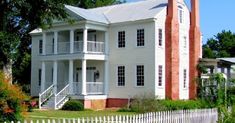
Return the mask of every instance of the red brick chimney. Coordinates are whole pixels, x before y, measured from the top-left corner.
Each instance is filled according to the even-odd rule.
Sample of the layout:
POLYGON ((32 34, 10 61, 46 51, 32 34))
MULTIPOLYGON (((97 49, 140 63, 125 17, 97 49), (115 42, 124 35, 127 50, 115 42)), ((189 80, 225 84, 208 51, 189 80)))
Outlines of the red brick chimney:
POLYGON ((189 48, 190 48, 189 51, 190 55, 189 56, 189 63, 190 67, 189 76, 189 87, 190 89, 189 94, 189 98, 192 99, 196 98, 197 91, 197 87, 195 79, 198 77, 198 73, 197 68, 198 61, 200 57, 200 41, 201 35, 199 23, 199 0, 191 0, 191 5, 190 24, 189 39, 190 37, 189 48))
POLYGON ((165 49, 166 47, 165 52, 166 67, 165 65, 166 71, 166 75, 165 73, 166 81, 166 97, 170 99, 175 100, 179 99, 179 30, 178 15, 178 11, 177 0, 168 0, 167 14, 165 26, 165 49))

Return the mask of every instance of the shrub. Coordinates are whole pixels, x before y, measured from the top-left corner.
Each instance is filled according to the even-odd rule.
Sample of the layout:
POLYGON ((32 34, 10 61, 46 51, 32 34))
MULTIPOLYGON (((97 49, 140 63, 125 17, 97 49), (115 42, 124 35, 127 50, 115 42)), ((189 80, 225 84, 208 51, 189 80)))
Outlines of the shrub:
POLYGON ((69 100, 69 101, 65 103, 65 104, 62 108, 62 110, 76 111, 83 111, 84 110, 84 106, 83 105, 80 101, 74 100, 69 100))
POLYGON ((162 105, 164 105, 165 106, 167 110, 182 110, 191 109, 195 109, 206 108, 207 106, 207 104, 200 100, 175 100, 177 101, 169 100, 163 100, 161 101, 162 105))
POLYGON ((139 113, 152 112, 156 111, 165 110, 165 107, 160 103, 159 102, 161 101, 157 100, 156 96, 155 96, 152 94, 142 94, 144 95, 139 95, 134 97, 130 104, 130 111, 139 112, 139 113))
POLYGON ((0 122, 9 121, 17 121, 22 119, 23 118, 23 114, 26 110, 26 107, 23 102, 28 97, 22 92, 21 88, 15 85, 10 85, 5 79, 2 72, 0 72, 0 122))

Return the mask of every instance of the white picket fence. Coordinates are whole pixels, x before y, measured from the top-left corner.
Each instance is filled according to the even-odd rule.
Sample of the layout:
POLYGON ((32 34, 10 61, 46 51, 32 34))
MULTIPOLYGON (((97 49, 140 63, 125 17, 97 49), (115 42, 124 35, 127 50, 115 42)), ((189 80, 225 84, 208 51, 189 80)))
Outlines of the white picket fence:
MULTIPOLYGON (((92 117, 87 118, 67 119, 56 119, 42 120, 44 119, 33 121, 25 121, 21 122, 19 121, 15 123, 217 123, 218 119, 218 114, 217 109, 200 109, 198 110, 189 110, 171 111, 167 111, 150 113, 140 114, 135 115, 117 116, 112 116, 92 117)), ((15 122, 10 122, 13 123, 15 122)))

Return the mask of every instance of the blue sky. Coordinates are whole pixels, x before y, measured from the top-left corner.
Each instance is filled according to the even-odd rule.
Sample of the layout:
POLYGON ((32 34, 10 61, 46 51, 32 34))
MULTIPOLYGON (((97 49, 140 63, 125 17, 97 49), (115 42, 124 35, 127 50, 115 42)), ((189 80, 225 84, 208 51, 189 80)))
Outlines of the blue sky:
MULTIPOLYGON (((235 0, 200 0, 200 20, 201 30, 203 34, 203 40, 204 44, 206 42, 208 38, 211 38, 219 32, 220 32, 223 30, 230 30, 235 33, 235 9, 234 4, 235 6, 235 0)), ((189 7, 190 5, 190 0, 185 0, 189 7)), ((128 0, 126 1, 131 2, 139 1, 141 0, 128 0)))

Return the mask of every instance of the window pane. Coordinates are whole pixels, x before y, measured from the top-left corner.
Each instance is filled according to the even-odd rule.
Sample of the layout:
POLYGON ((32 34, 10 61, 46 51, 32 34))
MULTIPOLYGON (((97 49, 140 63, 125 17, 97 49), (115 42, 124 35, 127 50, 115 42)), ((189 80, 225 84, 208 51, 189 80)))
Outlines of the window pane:
POLYGON ((118 78, 117 82, 118 80, 118 86, 125 86, 125 66, 118 66, 118 72, 117 75, 118 73, 117 77, 118 75, 117 79, 118 78))
POLYGON ((122 31, 118 32, 118 47, 120 48, 125 47, 125 31, 122 31))
POLYGON ((137 65, 136 70, 136 74, 137 86, 144 86, 144 66, 142 65, 137 65))
POLYGON ((137 46, 144 46, 144 29, 138 29, 137 32, 137 46))

